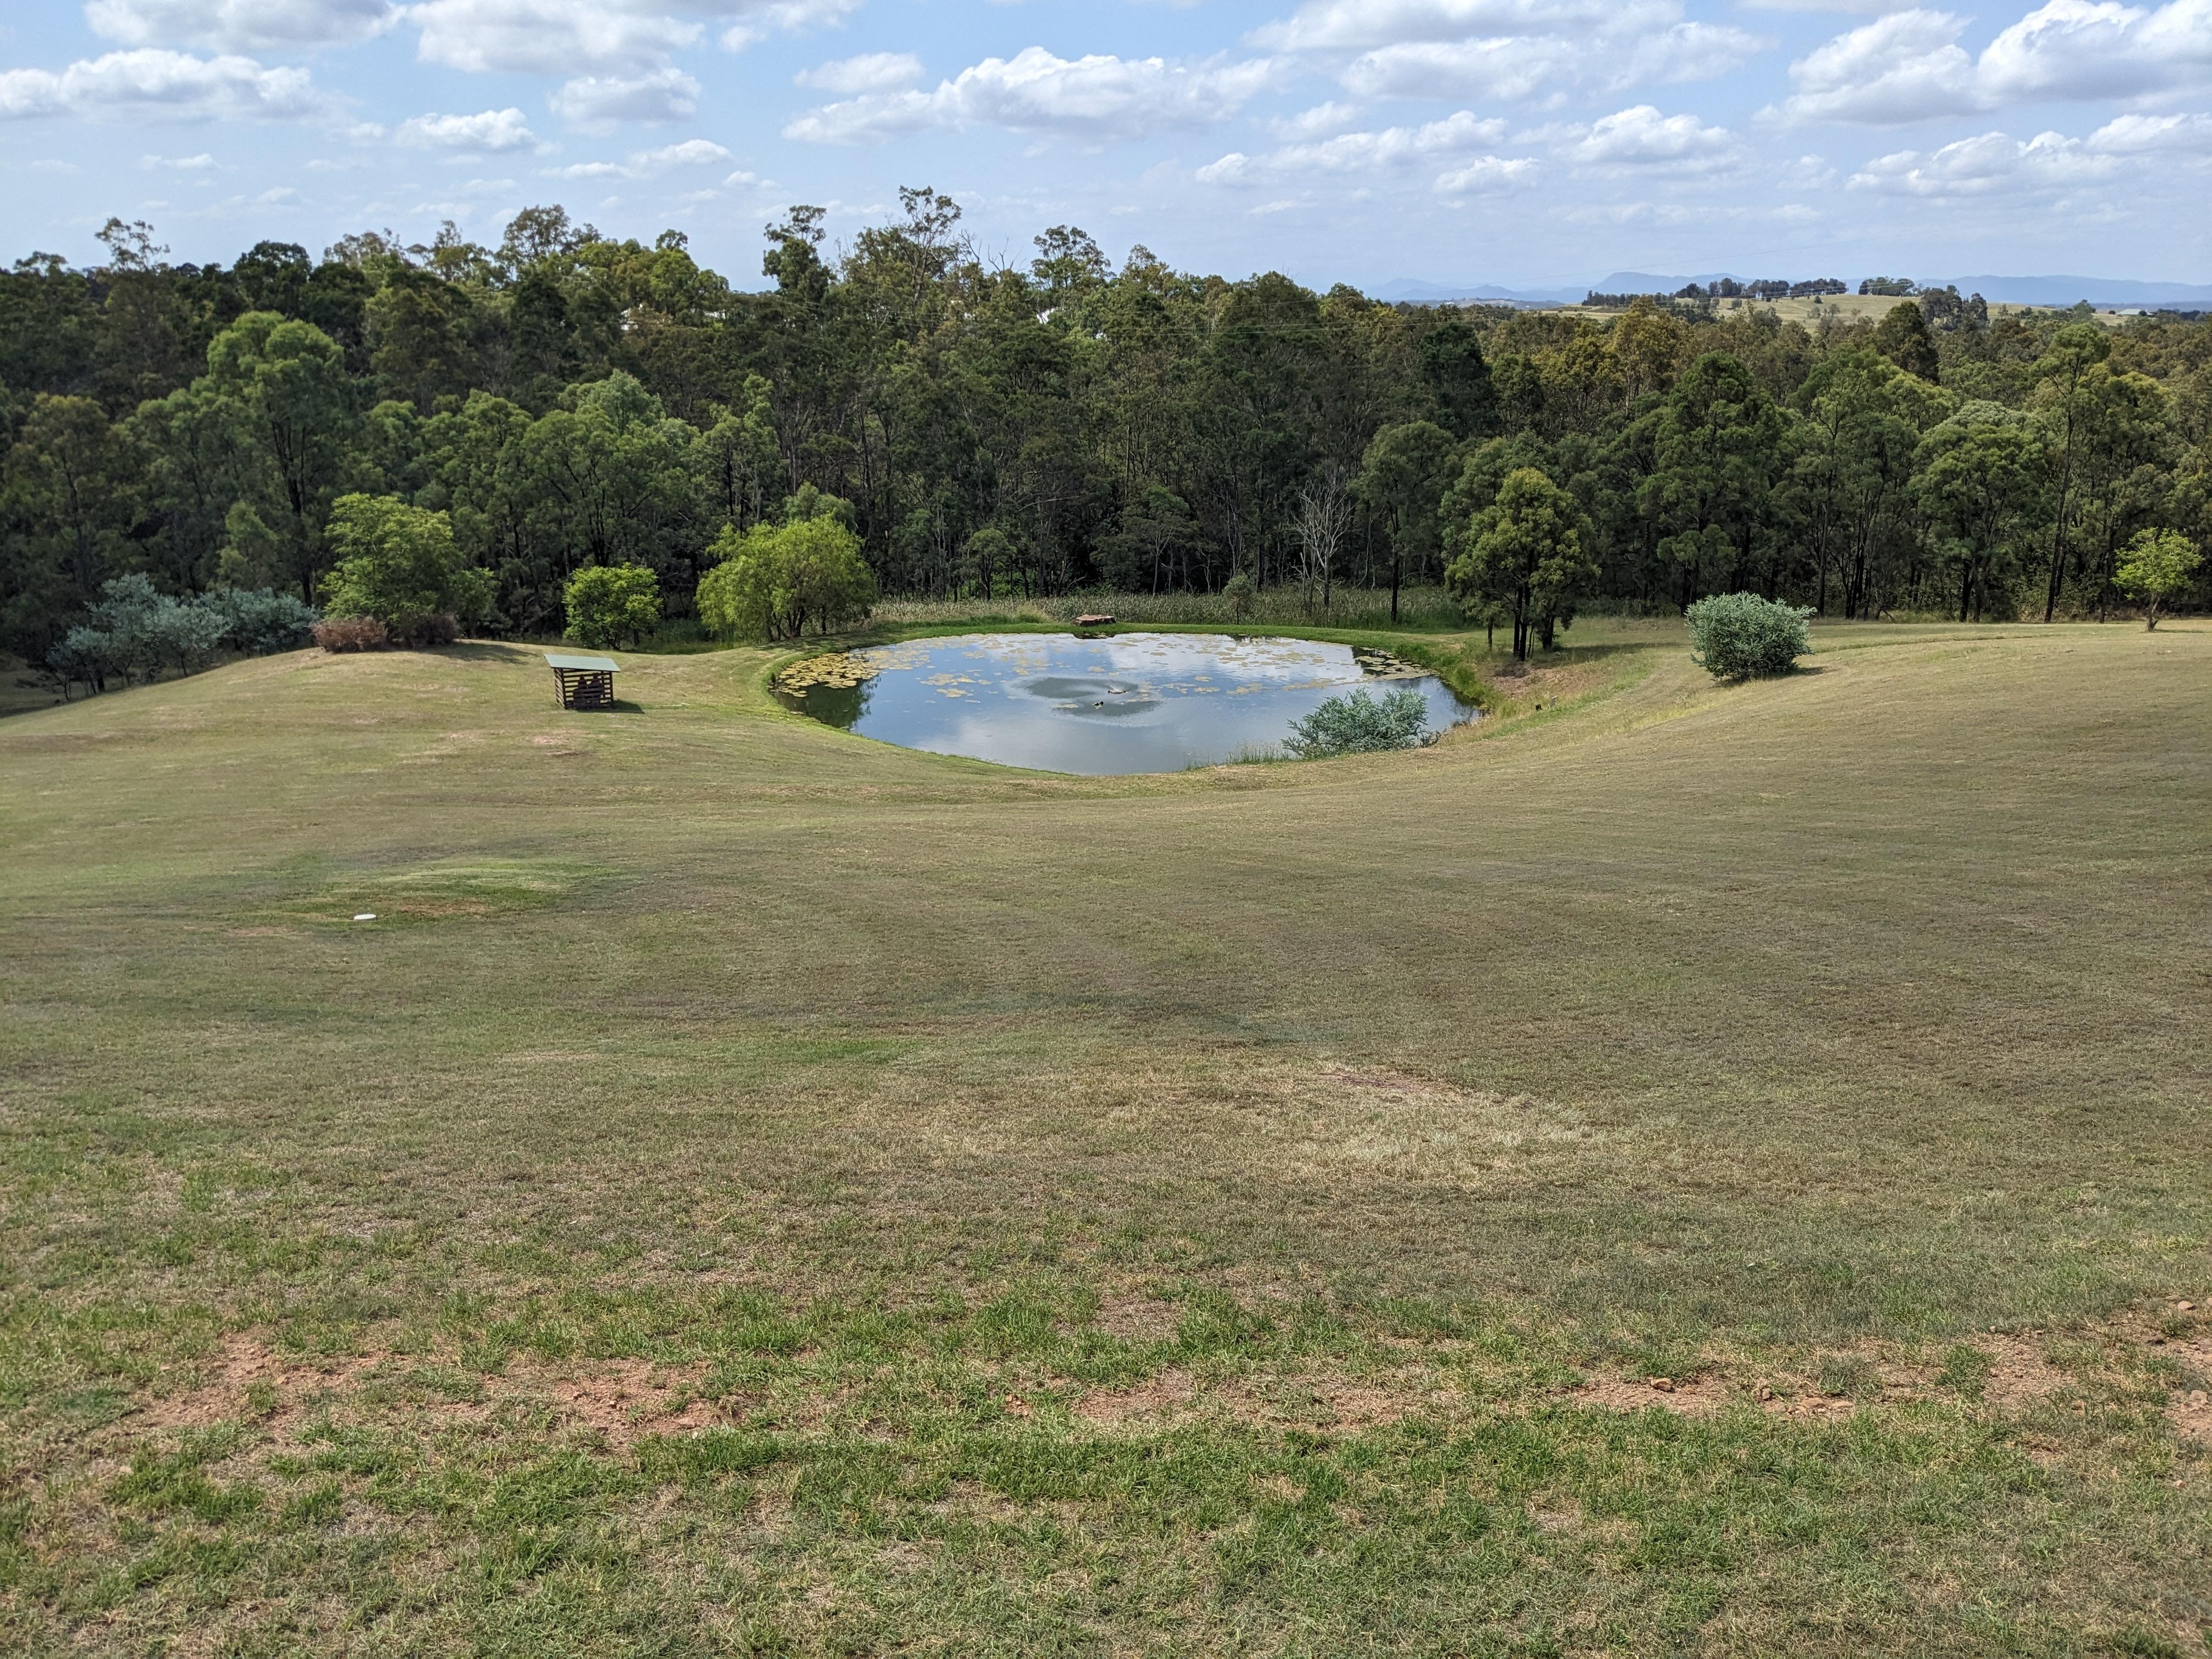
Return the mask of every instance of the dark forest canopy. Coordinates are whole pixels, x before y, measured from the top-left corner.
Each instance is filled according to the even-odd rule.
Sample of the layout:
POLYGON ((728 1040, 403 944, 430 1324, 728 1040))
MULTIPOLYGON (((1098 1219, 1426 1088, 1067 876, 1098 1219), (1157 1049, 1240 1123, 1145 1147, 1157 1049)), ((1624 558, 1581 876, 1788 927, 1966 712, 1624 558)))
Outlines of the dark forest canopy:
POLYGON ((496 625, 526 634, 558 630, 564 580, 590 563, 648 565, 680 616, 722 531, 772 519, 803 485, 844 500, 886 593, 945 597, 1113 586, 1214 591, 1238 573, 1265 585, 1311 572, 1311 525, 1327 521, 1335 581, 1429 581, 1510 474, 1533 467, 1571 494, 1584 518, 1597 598, 1676 606, 1717 590, 1753 589, 1850 617, 1908 610, 1970 616, 2100 612, 2112 599, 2116 552, 2145 527, 2212 539, 2212 322, 2142 317, 2110 329, 2078 313, 1989 317, 1979 307, 1901 303, 1877 325, 1828 321, 1810 331, 1752 303, 1638 306, 1620 318, 1377 303, 1344 286, 1318 295, 1274 273, 1237 282, 1175 271, 1138 246, 1117 270, 1080 229, 1045 231, 1026 270, 979 260, 947 197, 902 191, 902 216, 828 249, 818 208, 798 207, 767 231, 766 292, 744 292, 696 264, 674 231, 647 245, 605 238, 556 207, 525 210, 495 249, 447 231, 426 247, 364 233, 325 252, 264 241, 226 268, 167 264, 146 226, 109 225, 107 263, 86 270, 36 253, 0 276, 0 451, 6 454, 0 646, 41 662, 111 578, 139 572, 170 594, 269 586, 313 599, 334 560, 328 517, 338 496, 363 492, 448 514, 459 547, 495 576, 496 625))

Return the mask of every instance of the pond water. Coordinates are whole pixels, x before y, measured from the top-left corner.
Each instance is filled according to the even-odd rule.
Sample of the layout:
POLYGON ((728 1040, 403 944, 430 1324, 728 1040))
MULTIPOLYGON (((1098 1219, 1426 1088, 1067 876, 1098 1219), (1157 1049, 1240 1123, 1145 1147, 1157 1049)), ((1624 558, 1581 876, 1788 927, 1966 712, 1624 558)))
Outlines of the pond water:
POLYGON ((1276 750, 1293 726, 1328 698, 1364 685, 1378 696, 1410 687, 1427 702, 1432 732, 1471 720, 1478 712, 1436 676, 1387 655, 1338 644, 1279 638, 1133 632, 1105 636, 1022 633, 969 635, 872 647, 801 664, 778 678, 776 694, 787 705, 833 726, 902 746, 1033 769, 1096 775, 1169 771, 1276 750))

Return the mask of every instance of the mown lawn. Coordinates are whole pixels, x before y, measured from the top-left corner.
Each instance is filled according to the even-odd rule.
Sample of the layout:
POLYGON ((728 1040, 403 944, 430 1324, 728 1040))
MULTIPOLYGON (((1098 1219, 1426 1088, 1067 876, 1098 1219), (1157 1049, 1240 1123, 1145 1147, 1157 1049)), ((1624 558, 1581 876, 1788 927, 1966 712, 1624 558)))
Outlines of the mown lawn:
POLYGON ((1416 754, 1121 780, 1066 780, 895 750, 786 716, 762 693, 760 652, 629 659, 619 713, 562 714, 535 653, 497 645, 356 659, 302 653, 0 721, 0 1646, 32 1654, 2200 1654, 2211 1613, 2212 1198, 2206 1012, 2212 965, 2212 628, 1828 629, 1808 674, 1732 689, 1705 683, 1670 627, 1591 624, 1480 729, 1416 754))

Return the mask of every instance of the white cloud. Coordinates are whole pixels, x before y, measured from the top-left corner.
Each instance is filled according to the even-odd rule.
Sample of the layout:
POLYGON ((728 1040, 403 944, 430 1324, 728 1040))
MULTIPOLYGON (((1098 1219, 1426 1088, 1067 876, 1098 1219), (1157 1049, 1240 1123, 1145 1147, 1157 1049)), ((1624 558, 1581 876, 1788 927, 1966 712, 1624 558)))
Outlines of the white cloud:
POLYGON ((1461 111, 1444 119, 1416 127, 1397 126, 1374 131, 1346 132, 1322 142, 1286 146, 1268 157, 1268 165, 1279 171, 1368 172, 1399 167, 1446 155, 1457 155, 1498 143, 1505 135, 1505 123, 1495 118, 1477 118, 1471 112, 1461 111))
POLYGON ((424 114, 404 120, 395 133, 395 141, 409 147, 495 151, 507 151, 532 146, 535 142, 520 109, 510 107, 471 114, 424 114))
MULTIPOLYGON (((469 70, 620 76, 623 72, 668 67, 672 54, 701 42, 711 21, 726 22, 719 38, 726 49, 738 51, 772 33, 790 33, 841 24, 862 0, 416 0, 404 14, 420 31, 419 52, 424 60, 469 70)), ((238 3, 283 4, 284 0, 237 0, 238 3)), ((370 3, 370 0, 327 0, 328 3, 370 3)))
POLYGON ((1629 49, 1627 62, 1613 80, 1615 90, 1641 84, 1675 84, 1716 78, 1738 67, 1769 46, 1769 41, 1737 27, 1692 21, 1679 23, 1666 30, 1637 37, 1629 49))
POLYGON ((922 77, 922 64, 914 54, 878 52, 825 63, 794 76, 795 84, 837 94, 852 94, 892 90, 908 86, 922 77))
POLYGON ((2091 149, 2113 155, 2171 153, 2196 155, 2212 155, 2212 113, 2175 113, 2164 115, 2126 114, 2114 118, 2092 134, 2087 142, 2091 149))
POLYGON ((687 118, 696 111, 701 83, 678 69, 668 67, 628 77, 580 76, 568 81, 549 100, 556 114, 580 126, 599 129, 617 121, 666 122, 687 118))
POLYGON ((204 153, 191 156, 172 158, 149 153, 141 157, 141 167, 149 169, 166 169, 184 172, 210 171, 217 165, 210 154, 204 153))
POLYGON ((399 9, 388 0, 91 0, 83 7, 87 22, 96 34, 132 46, 190 46, 228 52, 294 48, 364 40, 383 32, 397 20, 399 9))
POLYGON ((1195 171, 1194 177, 1203 183, 1232 185, 1265 178, 1272 181, 1297 174, 1382 175, 1442 167, 1433 177, 1436 188, 1449 194, 1486 193, 1528 180, 1537 167, 1532 158, 1504 158, 1488 152, 1505 137, 1505 123, 1462 111, 1443 119, 1419 125, 1343 132, 1320 142, 1291 143, 1258 159, 1234 151, 1195 171))
POLYGON ((1449 196, 1495 193, 1534 182, 1538 165, 1531 157, 1508 158, 1486 155, 1439 175, 1435 181, 1436 191, 1449 196))
POLYGON ((730 26, 720 39, 726 51, 740 51, 772 33, 800 33, 815 28, 841 27, 845 18, 861 6, 860 0, 737 0, 737 3, 714 7, 717 11, 742 13, 746 20, 730 26))
POLYGON ((420 29, 419 54, 424 60, 465 70, 570 74, 588 68, 602 70, 665 67, 668 53, 695 44, 703 34, 702 24, 669 15, 667 9, 605 0, 426 0, 409 9, 408 20, 420 29))
POLYGON ((1323 133, 1345 131, 1359 114, 1357 106, 1329 100, 1289 117, 1267 122, 1268 128, 1280 137, 1290 138, 1311 137, 1323 133))
POLYGON ((1295 15, 1253 32, 1253 42, 1269 48, 1341 59, 1340 79, 1354 93, 1369 97, 1490 98, 1516 100, 1559 97, 1567 88, 1587 84, 1613 88, 1705 79, 1726 74, 1770 43, 1734 26, 1683 21, 1680 0, 1313 0, 1295 15))
POLYGON ((633 153, 626 163, 599 161, 580 163, 553 170, 548 176, 572 179, 608 178, 644 179, 680 167, 726 162, 733 159, 731 151, 719 143, 700 137, 659 148, 633 153))
POLYGON ((1159 130, 1207 125, 1231 115, 1273 78, 1274 67, 1266 60, 1194 66, 1158 58, 1127 59, 1105 54, 1065 60, 1040 47, 1030 47, 1010 59, 988 58, 930 91, 872 94, 823 106, 792 120, 783 130, 787 137, 827 143, 860 142, 929 129, 959 130, 977 126, 1103 140, 1136 137, 1159 130))
POLYGON ((1895 0, 1738 0, 1745 9, 1786 12, 1883 14, 1896 9, 1895 0))
POLYGON ((0 71, 0 118, 64 115, 92 118, 296 118, 313 112, 311 78, 303 68, 266 68, 249 58, 226 55, 207 59, 161 49, 137 49, 74 63, 59 72, 33 69, 0 71))
POLYGON ((1561 154, 1583 167, 1599 169, 1655 169, 1691 173, 1710 173, 1735 166, 1742 157, 1736 138, 1725 128, 1705 124, 1691 113, 1664 116, 1653 106, 1640 105, 1610 114, 1587 126, 1564 132, 1561 154))
POLYGON ((2105 0, 2051 0, 1999 34, 1979 59, 1979 77, 1984 97, 1993 106, 2043 100, 2127 97, 2203 81, 2212 68, 2212 0, 2175 0, 2154 12, 2105 0))
POLYGON ((644 171, 659 172, 679 167, 703 165, 732 160, 732 153, 722 144, 703 138, 694 138, 633 155, 632 165, 644 171))
POLYGON ((1781 114, 1791 121, 1844 121, 1890 125, 1975 108, 1974 64, 1955 41, 1967 20, 1952 14, 1916 9, 1894 13, 1835 38, 1789 66, 1789 74, 1797 90, 1781 107, 1781 114))
POLYGON ((1626 0, 1610 6, 1601 0, 1315 0, 1287 20, 1263 26, 1250 36, 1255 45, 1272 49, 1298 52, 1360 52, 1410 41, 1454 41, 1505 36, 1584 34, 1635 15, 1670 23, 1680 15, 1678 7, 1652 0, 1626 0))
POLYGON ((1385 46, 1362 54, 1346 67, 1340 78, 1348 89, 1363 97, 1486 98, 1518 102, 1535 98, 1553 86, 1572 81, 1583 60, 1584 50, 1564 37, 1507 36, 1452 42, 1408 42, 1385 46))
POLYGON ((1942 199, 2050 192, 2102 181, 2112 176, 2122 165, 2116 158, 2091 151, 2082 142, 2048 131, 2022 143, 1994 131, 1949 143, 1929 154, 1907 149, 1875 159, 1850 179, 1850 188, 1887 194, 1942 199))
POLYGON ((1953 14, 1920 9, 1897 12, 1838 36, 1789 67, 1796 92, 1769 114, 1793 122, 1840 121, 1887 125, 2035 102, 2132 97, 2212 83, 2212 0, 2175 0, 2154 10, 2101 0, 2051 0, 2000 33, 1976 60, 1956 43, 1968 20, 1953 14))

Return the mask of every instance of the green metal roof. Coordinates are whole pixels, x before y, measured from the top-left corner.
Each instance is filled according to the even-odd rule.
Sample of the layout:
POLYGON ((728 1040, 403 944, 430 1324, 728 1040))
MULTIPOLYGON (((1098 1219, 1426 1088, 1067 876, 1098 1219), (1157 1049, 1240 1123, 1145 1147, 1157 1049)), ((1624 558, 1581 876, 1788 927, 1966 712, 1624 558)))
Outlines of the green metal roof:
POLYGON ((611 659, 601 657, 547 653, 544 659, 550 665, 557 670, 603 672, 618 672, 618 665, 611 659))

